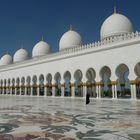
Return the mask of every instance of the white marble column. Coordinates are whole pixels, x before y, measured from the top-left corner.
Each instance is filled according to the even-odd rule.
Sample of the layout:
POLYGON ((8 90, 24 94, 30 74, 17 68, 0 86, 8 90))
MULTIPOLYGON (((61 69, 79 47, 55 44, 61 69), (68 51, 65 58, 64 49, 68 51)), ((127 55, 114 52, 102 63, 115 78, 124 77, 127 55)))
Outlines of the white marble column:
POLYGON ((65 82, 62 78, 60 82, 61 84, 61 97, 64 97, 65 87, 65 82))
POLYGON ((19 85, 19 96, 21 96, 21 85, 19 85))
POLYGON ((31 83, 30 88, 30 96, 33 96, 33 83, 31 83))
POLYGON ((55 92, 56 86, 55 88, 55 83, 53 83, 52 86, 52 97, 55 97, 55 92))
POLYGON ((134 93, 133 91, 134 94, 133 95, 134 99, 137 99, 136 92, 136 84, 134 84, 133 87, 134 93))
POLYGON ((83 84, 83 98, 86 98, 87 92, 87 86, 85 81, 83 84))
POLYGON ((74 81, 71 81, 71 97, 74 98, 75 96, 75 86, 74 81))
POLYGON ((96 84, 96 95, 97 93, 96 98, 99 98, 99 86, 97 82, 96 84))
POLYGON ((37 83, 37 96, 40 96, 39 89, 39 83, 37 83))
POLYGON ((115 99, 117 99, 117 85, 116 84, 114 85, 115 89, 115 99))
POLYGON ((116 93, 115 89, 116 91, 115 87, 116 85, 116 81, 111 81, 112 89, 112 99, 115 99, 116 94, 115 96, 116 93))
POLYGON ((131 90, 130 89, 131 92, 131 99, 136 100, 136 82, 137 81, 134 80, 130 81, 131 86, 130 84, 131 90))
POLYGON ((5 95, 8 95, 8 90, 7 92, 8 88, 7 86, 8 86, 6 82, 5 88, 6 86, 5 91, 5 95))
POLYGON ((115 97, 115 86, 116 85, 112 84, 112 99, 116 98, 115 97))
POLYGON ((2 88, 2 95, 4 95, 4 85, 2 88))
POLYGON ((17 88, 18 87, 14 86, 15 88, 14 87, 15 91, 15 97, 17 94, 17 88))
POLYGON ((45 77, 44 82, 44 97, 48 96, 47 95, 47 81, 45 77))
POLYGON ((131 83, 130 87, 131 95, 131 99, 135 98, 133 96, 133 85, 131 83))
POLYGON ((98 95, 99 100, 101 97, 101 83, 99 82, 98 88, 99 88, 98 92, 99 90, 99 95, 98 93, 99 97, 98 95))
POLYGON ((24 96, 27 96, 27 85, 25 85, 25 92, 24 96))
POLYGON ((44 97, 47 97, 47 84, 45 82, 44 87, 44 97))
POLYGON ((65 82, 61 83, 61 97, 64 97, 64 83, 65 82))
POLYGON ((10 83, 10 95, 12 95, 12 85, 10 83))

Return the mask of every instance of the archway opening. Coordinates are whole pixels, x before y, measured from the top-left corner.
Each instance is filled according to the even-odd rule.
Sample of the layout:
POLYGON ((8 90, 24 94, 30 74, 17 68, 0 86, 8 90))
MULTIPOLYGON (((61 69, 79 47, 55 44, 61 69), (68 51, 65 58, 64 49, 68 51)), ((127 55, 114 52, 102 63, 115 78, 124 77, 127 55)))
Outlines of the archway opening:
POLYGON ((52 75, 49 73, 46 78, 47 82, 47 96, 52 96, 52 75))
POLYGON ((13 77, 12 82, 12 95, 16 94, 15 93, 15 79, 13 77))
POLYGON ((68 71, 66 71, 64 75, 64 96, 71 96, 71 81, 70 83, 71 79, 71 73, 68 71))
POLYGON ((117 97, 120 98, 131 98, 130 83, 129 79, 128 78, 129 73, 129 69, 127 65, 123 64, 120 64, 116 69, 116 75, 118 78, 117 79, 117 83, 116 81, 117 85, 117 97))
POLYGON ((39 78, 39 94, 40 96, 44 96, 44 75, 41 74, 39 78))
POLYGON ((87 92, 90 96, 91 97, 96 97, 97 96, 96 93, 96 85, 95 78, 96 74, 94 69, 93 68, 89 68, 86 73, 87 83, 86 81, 87 88, 87 92))
POLYGON ((76 70, 78 71, 75 71, 74 75, 75 81, 74 86, 75 84, 75 97, 83 97, 83 92, 82 79, 83 76, 81 70, 76 70))
POLYGON ((23 76, 21 79, 21 95, 25 95, 25 78, 23 76))
POLYGON ((31 83, 30 85, 31 81, 31 77, 29 75, 26 80, 27 85, 26 86, 27 91, 25 92, 27 92, 26 95, 31 95, 31 83))
POLYGON ((4 94, 6 94, 7 90, 6 83, 7 85, 7 82, 5 78, 4 80, 4 94))
POLYGON ((20 93, 20 81, 19 76, 16 80, 16 95, 19 95, 20 93))
POLYGON ((59 72, 57 72, 54 77, 55 81, 55 96, 61 96, 61 81, 60 83, 61 79, 61 76, 59 72))
POLYGON ((10 87, 11 81, 9 77, 8 81, 7 92, 7 94, 10 94, 10 87))
POLYGON ((100 71, 100 75, 101 79, 100 83, 101 87, 101 97, 105 97, 110 98, 112 97, 112 89, 110 77, 111 77, 111 71, 109 67, 108 66, 104 66, 100 71))
POLYGON ((33 96, 37 96, 37 76, 35 74, 32 78, 32 84, 33 82, 32 88, 32 90, 33 94, 32 92, 33 96))

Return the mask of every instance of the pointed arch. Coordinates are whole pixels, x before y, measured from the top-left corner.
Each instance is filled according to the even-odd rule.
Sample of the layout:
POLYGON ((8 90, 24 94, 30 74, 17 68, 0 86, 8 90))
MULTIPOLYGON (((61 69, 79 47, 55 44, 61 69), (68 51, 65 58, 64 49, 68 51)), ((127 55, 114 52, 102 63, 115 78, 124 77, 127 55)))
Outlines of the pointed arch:
POLYGON ((39 79, 39 94, 40 96, 44 96, 44 75, 42 74, 40 74, 39 79))
POLYGON ((75 84, 74 82, 75 86, 75 97, 83 97, 83 93, 82 80, 83 75, 81 70, 79 69, 75 71, 74 74, 75 84))
POLYGON ((61 76, 59 72, 57 72, 54 77, 55 81, 55 96, 61 96, 61 81, 60 83, 61 79, 61 76))
POLYGON ((24 94, 29 95, 31 94, 31 77, 29 76, 27 76, 26 81, 26 85, 27 91, 25 92, 28 92, 24 94))
POLYGON ((95 82, 96 73, 94 69, 93 68, 89 68, 86 72, 86 76, 87 80, 86 84, 87 86, 87 92, 90 96, 91 97, 96 97, 97 96, 96 93, 96 80, 95 82))
POLYGON ((25 95, 25 77, 21 77, 21 95, 25 95))
POLYGON ((112 89, 110 77, 111 77, 111 69, 107 66, 103 66, 101 69, 99 74, 100 74, 101 79, 100 84, 101 82, 101 97, 105 97, 112 98, 112 89))
POLYGON ((66 71, 64 74, 63 79, 64 77, 64 96, 71 96, 71 75, 70 71, 66 71))
POLYGON ((117 86, 117 97, 120 98, 131 98, 130 85, 130 81, 128 77, 129 73, 129 69, 127 65, 123 63, 121 64, 120 64, 116 67, 116 71, 117 81, 116 80, 117 86))
POLYGON ((47 85, 47 96, 52 96, 52 77, 51 73, 48 73, 46 77, 47 85))
POLYGON ((32 95, 34 96, 37 96, 37 76, 35 75, 33 75, 32 80, 32 93, 33 91, 32 95))

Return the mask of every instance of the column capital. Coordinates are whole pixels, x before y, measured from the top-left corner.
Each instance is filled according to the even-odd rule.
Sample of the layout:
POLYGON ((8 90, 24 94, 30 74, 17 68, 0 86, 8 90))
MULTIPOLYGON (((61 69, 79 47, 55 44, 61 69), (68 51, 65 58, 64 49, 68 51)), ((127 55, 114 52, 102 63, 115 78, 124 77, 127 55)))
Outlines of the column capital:
POLYGON ((87 84, 88 83, 85 82, 81 83, 81 86, 87 86, 87 84))
POLYGON ((70 83, 70 86, 73 87, 75 86, 75 83, 70 83))
POLYGON ((101 82, 96 82, 96 85, 99 86, 104 86, 103 82, 99 81, 101 82))
POLYGON ((52 83, 52 87, 56 87, 56 83, 52 83))
POLYGON ((111 81, 111 85, 116 85, 116 81, 111 81))
POLYGON ((135 85, 139 82, 135 80, 134 80, 130 80, 130 84, 133 85, 135 85))
POLYGON ((61 87, 65 87, 65 84, 63 83, 61 83, 61 87))

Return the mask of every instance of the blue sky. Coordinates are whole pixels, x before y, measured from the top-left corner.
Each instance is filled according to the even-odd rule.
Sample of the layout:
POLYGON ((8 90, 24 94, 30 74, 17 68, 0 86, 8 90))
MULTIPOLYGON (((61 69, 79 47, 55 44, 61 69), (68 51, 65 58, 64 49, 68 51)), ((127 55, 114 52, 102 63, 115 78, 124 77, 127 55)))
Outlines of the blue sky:
POLYGON ((44 36, 44 40, 49 43, 55 53, 59 48, 59 41, 64 32, 69 30, 70 23, 75 30, 81 34, 84 43, 90 43, 96 41, 100 39, 100 28, 103 22, 107 17, 111 15, 113 11, 113 7, 116 6, 118 12, 123 14, 127 16, 132 22, 134 26, 134 29, 139 31, 140 27, 140 7, 139 9, 140 1, 138 0, 0 0, 0 57, 6 53, 14 54, 16 50, 22 47, 28 50, 31 57, 31 52, 33 47, 37 42, 41 40, 42 36, 44 36))

